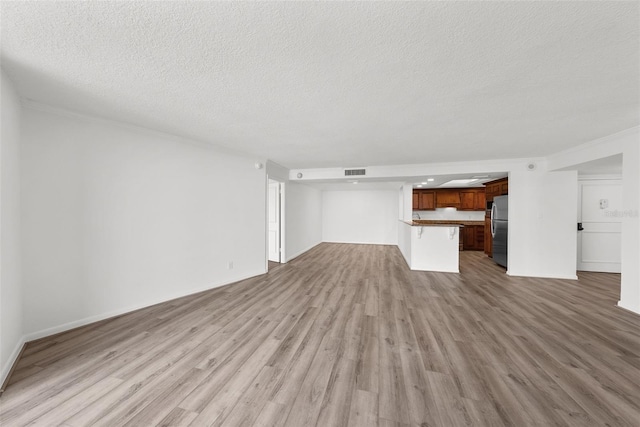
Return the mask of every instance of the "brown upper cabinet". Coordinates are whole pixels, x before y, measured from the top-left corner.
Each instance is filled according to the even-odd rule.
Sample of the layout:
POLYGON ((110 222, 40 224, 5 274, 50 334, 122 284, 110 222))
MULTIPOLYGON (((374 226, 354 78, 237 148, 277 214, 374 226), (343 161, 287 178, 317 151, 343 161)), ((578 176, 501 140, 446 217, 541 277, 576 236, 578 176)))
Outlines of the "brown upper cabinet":
POLYGON ((457 189, 436 189, 436 207, 439 208, 452 207, 459 208, 461 203, 460 191, 457 189))
POLYGON ((461 210, 485 210, 485 197, 483 188, 465 188, 463 189, 445 189, 423 190, 418 189, 413 191, 413 210, 434 210, 437 208, 454 207, 461 210))
POLYGON ((469 210, 480 211, 485 210, 486 204, 485 193, 484 189, 476 189, 472 189, 460 190, 460 205, 459 210, 469 210))
POLYGON ((486 193, 486 201, 492 201, 494 197, 508 194, 508 178, 503 178, 501 179, 485 183, 486 193))
POLYGON ((414 190, 413 197, 413 210, 435 210, 436 204, 436 198, 435 191, 427 190, 414 190))

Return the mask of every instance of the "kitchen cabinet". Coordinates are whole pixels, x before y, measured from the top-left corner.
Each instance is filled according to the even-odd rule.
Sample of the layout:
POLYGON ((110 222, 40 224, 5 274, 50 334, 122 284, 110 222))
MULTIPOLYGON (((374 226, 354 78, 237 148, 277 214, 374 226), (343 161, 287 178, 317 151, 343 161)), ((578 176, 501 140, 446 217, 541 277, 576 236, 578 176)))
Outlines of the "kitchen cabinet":
POLYGON ((419 193, 419 210, 435 210, 436 204, 436 195, 435 191, 424 190, 419 193))
POLYGON ((473 250, 482 251, 484 248, 484 225, 466 225, 462 230, 462 242, 463 250, 473 250))
POLYGON ((484 189, 468 189, 466 190, 460 190, 460 205, 459 210, 463 210, 484 211, 486 206, 485 191, 484 189))
POLYGON ((494 197, 508 194, 508 178, 501 178, 501 179, 485 183, 485 193, 487 201, 492 201, 494 197))
POLYGON ((475 203, 476 193, 472 191, 460 191, 460 210, 473 210, 475 206, 475 203))
POLYGON ((436 193, 436 207, 440 208, 452 207, 459 208, 461 203, 460 192, 458 189, 438 189, 436 193))
POLYGON ((412 206, 413 204, 413 210, 435 210, 436 206, 435 199, 436 201, 435 191, 431 190, 414 190, 413 193, 412 206))
POLYGON ((484 251, 488 256, 492 256, 492 239, 490 217, 486 215, 485 219, 484 232, 484 251))
POLYGON ((412 205, 414 210, 434 210, 438 208, 454 207, 460 210, 477 211, 484 211, 486 206, 485 192, 485 188, 458 188, 454 189, 413 190, 412 205))

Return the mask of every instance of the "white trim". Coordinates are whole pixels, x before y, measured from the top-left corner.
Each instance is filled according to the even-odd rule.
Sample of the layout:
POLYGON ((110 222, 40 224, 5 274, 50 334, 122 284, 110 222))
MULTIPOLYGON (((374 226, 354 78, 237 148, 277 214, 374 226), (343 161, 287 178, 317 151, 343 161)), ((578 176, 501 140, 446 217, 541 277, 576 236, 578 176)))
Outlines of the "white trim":
POLYGON ((287 260, 286 255, 286 185, 287 185, 285 181, 280 181, 280 198, 279 196, 280 204, 280 263, 286 263, 287 260))
POLYGON ((232 281, 209 285, 202 288, 194 289, 183 293, 175 294, 169 297, 150 301, 132 306, 69 322, 32 333, 27 334, 23 339, 27 342, 42 338, 100 321, 125 314, 155 305, 220 287, 261 275, 266 273, 266 270, 259 273, 254 273, 236 278, 232 281))
POLYGON ((345 241, 327 240, 323 240, 323 242, 328 243, 349 244, 368 245, 372 245, 393 246, 398 246, 398 241, 389 243, 377 242, 371 242, 349 241, 345 241))
POLYGON ((508 271, 505 273, 509 276, 514 277, 537 278, 550 279, 573 280, 578 280, 578 276, 576 275, 543 275, 521 274, 515 274, 508 271))
POLYGON ((18 361, 17 359, 21 353, 24 346, 27 341, 25 336, 21 337, 6 363, 2 368, 0 375, 0 388, 4 384, 11 370, 14 365, 18 361))
POLYGON ((268 173, 266 177, 265 198, 265 226, 266 236, 265 240, 266 262, 266 267, 268 272, 269 254, 269 189, 270 181, 277 182, 279 185, 279 196, 278 198, 280 202, 279 225, 279 233, 280 243, 279 248, 280 252, 279 259, 279 263, 283 264, 287 262, 286 253, 286 237, 285 233, 286 227, 286 182, 282 181, 278 178, 271 177, 268 173))
POLYGON ((612 180, 616 180, 621 181, 622 179, 622 175, 620 174, 604 174, 602 175, 578 175, 578 182, 587 181, 591 181, 612 180))

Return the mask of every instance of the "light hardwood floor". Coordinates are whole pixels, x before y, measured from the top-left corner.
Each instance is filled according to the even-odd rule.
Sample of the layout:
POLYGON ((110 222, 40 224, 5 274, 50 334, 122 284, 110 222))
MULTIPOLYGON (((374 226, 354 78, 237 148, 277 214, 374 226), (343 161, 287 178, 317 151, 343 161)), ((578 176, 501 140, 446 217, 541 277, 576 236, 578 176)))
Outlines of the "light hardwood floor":
POLYGON ((0 403, 0 425, 85 426, 221 425, 230 426, 459 426, 595 425, 636 426, 640 425, 640 317, 615 307, 619 294, 619 274, 581 274, 579 281, 512 278, 480 252, 461 252, 461 274, 411 272, 395 246, 322 244, 295 260, 255 278, 131 313, 29 344, 0 403))

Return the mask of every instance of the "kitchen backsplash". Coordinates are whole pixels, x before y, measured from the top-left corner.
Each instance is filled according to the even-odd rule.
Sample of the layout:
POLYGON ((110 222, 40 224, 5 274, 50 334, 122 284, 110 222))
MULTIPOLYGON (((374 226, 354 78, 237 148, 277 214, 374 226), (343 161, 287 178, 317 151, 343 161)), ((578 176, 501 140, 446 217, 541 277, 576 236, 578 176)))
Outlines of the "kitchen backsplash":
POLYGON ((424 211, 413 211, 413 218, 417 219, 416 213, 420 215, 420 219, 437 220, 461 220, 484 221, 485 215, 485 211, 459 211, 454 208, 441 208, 436 210, 424 211))

